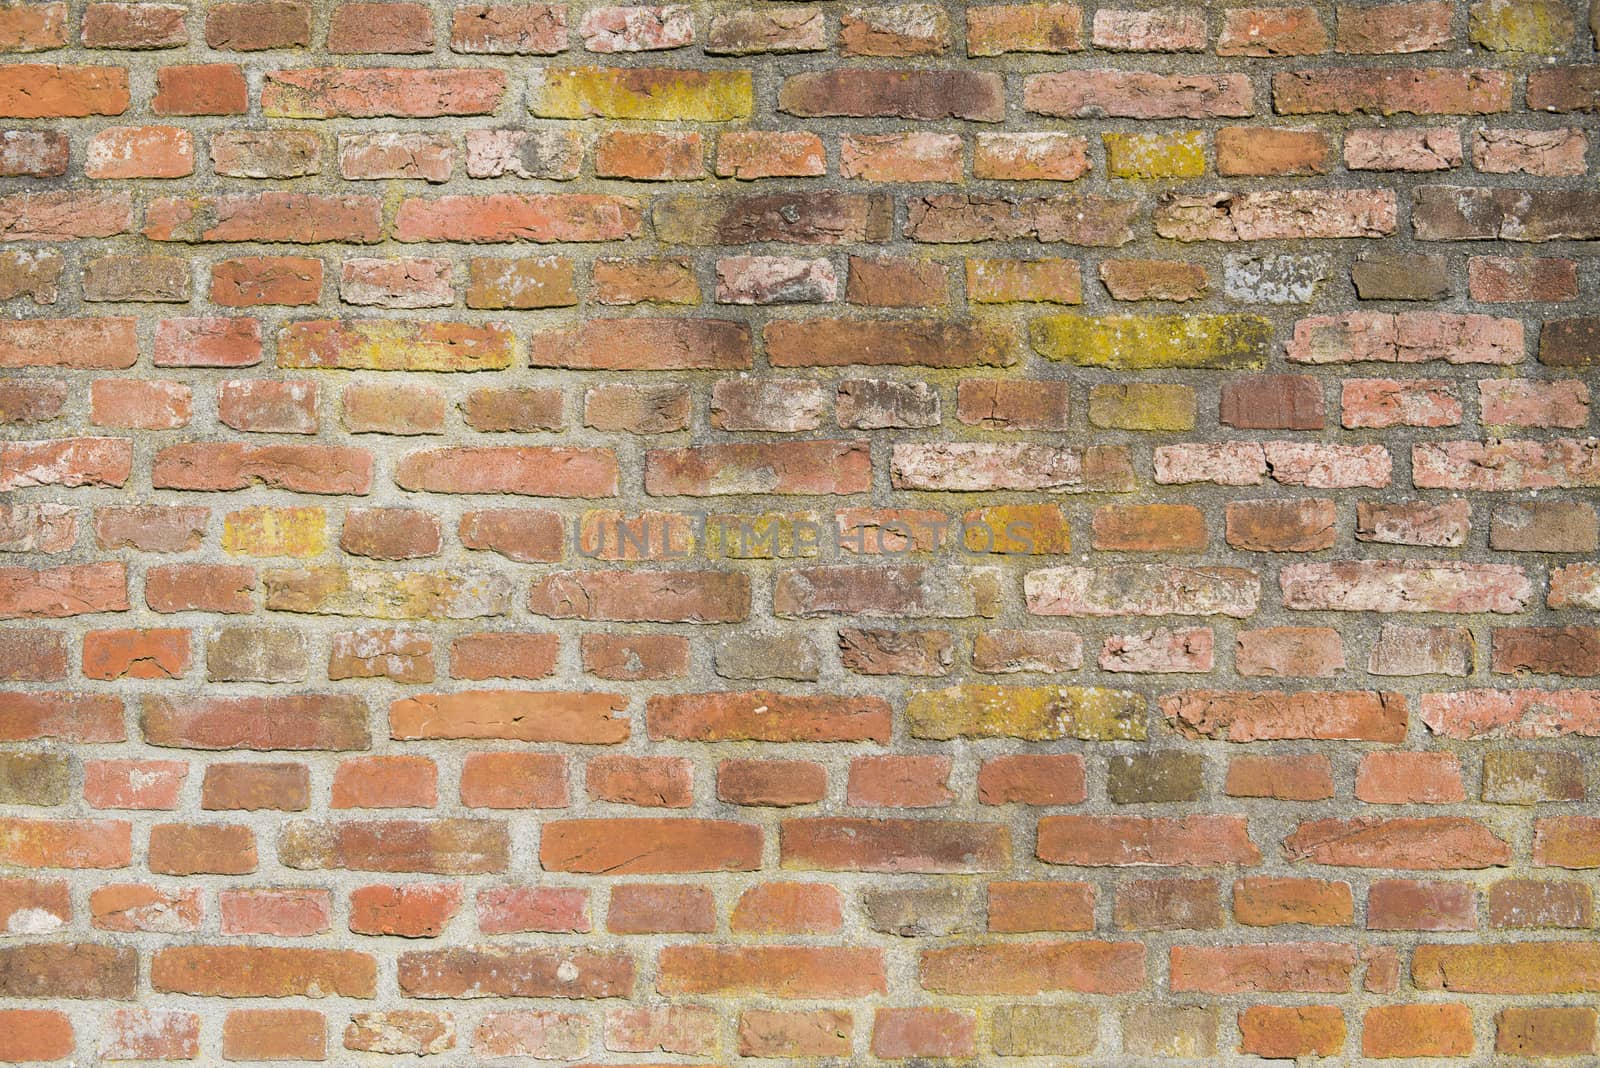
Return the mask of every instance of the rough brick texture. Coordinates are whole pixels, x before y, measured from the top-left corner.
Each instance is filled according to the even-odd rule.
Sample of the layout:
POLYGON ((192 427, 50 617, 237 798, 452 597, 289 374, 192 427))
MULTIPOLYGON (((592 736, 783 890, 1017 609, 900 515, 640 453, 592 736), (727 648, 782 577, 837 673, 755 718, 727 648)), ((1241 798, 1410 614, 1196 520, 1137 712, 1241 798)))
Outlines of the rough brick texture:
POLYGON ((1367 1062, 1596 1064, 1600 985, 1600 434, 1600 195, 1595 186, 1600 4, 1582 0, 1324 0, 1268 5, 723 0, 670 6, 446 0, 0 0, 0 1062, 675 1065, 1367 1062))

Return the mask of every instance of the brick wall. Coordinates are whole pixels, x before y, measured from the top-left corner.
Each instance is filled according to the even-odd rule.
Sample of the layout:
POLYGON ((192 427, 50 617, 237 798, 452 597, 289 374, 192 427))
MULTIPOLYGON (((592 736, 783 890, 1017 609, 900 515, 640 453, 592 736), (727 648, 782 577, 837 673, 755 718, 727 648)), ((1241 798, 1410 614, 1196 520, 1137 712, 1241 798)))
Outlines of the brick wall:
POLYGON ((1600 194, 1594 187, 1600 5, 1551 0, 1223 6, 712 3, 673 7, 266 0, 118 3, 77 0, 0 5, 0 871, 0 1061, 299 1061, 468 1065, 508 1057, 609 1065, 926 1062, 1126 1064, 1135 1059, 1594 1057, 1600 951, 1592 900, 1600 854, 1600 579, 1591 385, 1600 356, 1600 194))

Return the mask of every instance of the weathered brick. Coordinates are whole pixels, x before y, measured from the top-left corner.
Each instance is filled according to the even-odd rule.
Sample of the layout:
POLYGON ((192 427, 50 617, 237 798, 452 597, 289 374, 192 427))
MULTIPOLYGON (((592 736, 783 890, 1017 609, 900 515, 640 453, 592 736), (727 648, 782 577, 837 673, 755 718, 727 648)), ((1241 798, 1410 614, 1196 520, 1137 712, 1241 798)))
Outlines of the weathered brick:
POLYGON ((802 117, 848 116, 863 117, 881 116, 923 121, 953 118, 987 122, 1000 121, 1004 116, 1003 81, 998 74, 976 71, 930 70, 904 72, 884 70, 842 69, 794 74, 784 79, 778 94, 778 111, 802 117))
POLYGON ((1080 941, 1076 942, 999 942, 922 951, 919 982, 928 991, 964 994, 1033 994, 1050 991, 1108 994, 1126 994, 1143 987, 1145 950, 1139 943, 1080 941))
POLYGON ((815 8, 801 8, 790 11, 750 9, 736 10, 715 14, 711 19, 704 46, 707 53, 713 55, 775 54, 824 51, 828 45, 828 24, 821 11, 815 8))
POLYGON ((1477 189, 1447 186, 1419 186, 1413 193, 1413 227, 1419 240, 1497 240, 1517 242, 1539 242, 1567 239, 1585 240, 1594 238, 1599 231, 1592 213, 1598 199, 1587 191, 1496 188, 1477 189))
POLYGON ((1169 196, 1155 211, 1154 222, 1159 236, 1187 242, 1204 241, 1236 242, 1266 240, 1383 237, 1396 231, 1396 199, 1392 191, 1356 189, 1310 193, 1298 190, 1169 196))
POLYGON ((1053 116, 1082 118, 1100 115, 1141 119, 1240 117, 1254 114, 1249 78, 1241 74, 1203 75, 1167 75, 1109 70, 1091 70, 1071 74, 1035 74, 1024 79, 1023 104, 1026 111, 1053 116))

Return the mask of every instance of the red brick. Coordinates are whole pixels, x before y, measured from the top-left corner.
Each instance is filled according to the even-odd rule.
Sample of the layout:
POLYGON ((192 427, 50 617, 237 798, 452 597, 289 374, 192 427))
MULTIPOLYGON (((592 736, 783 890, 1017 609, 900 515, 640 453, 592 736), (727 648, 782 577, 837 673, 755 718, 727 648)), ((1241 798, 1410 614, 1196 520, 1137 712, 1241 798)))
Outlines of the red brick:
POLYGON ((1588 928, 1593 914, 1592 892, 1584 883, 1538 880, 1505 879, 1490 885, 1488 896, 1489 921, 1492 926, 1507 928, 1588 928))
MULTIPOLYGON (((8 130, 0 135, 0 177, 58 177, 66 174, 68 163, 68 143, 65 135, 57 131, 34 131, 8 130)), ((55 281, 59 278, 63 264, 59 255, 47 252, 40 257, 14 253, 6 257, 9 271, 15 271, 28 280, 36 303, 53 303, 55 281)), ((16 282, 8 278, 6 285, 7 290, 16 282)), ((14 7, 10 11, 26 10, 14 7)))
MULTIPOLYGON (((134 330, 134 320, 126 318, 98 318, 94 319, 16 319, 0 324, 0 367, 56 366, 83 369, 119 369, 131 367, 138 357, 138 344, 134 330)), ((53 240, 66 235, 39 232, 36 239, 53 240)))
MULTIPOLYGON (((260 130, 237 129, 216 132, 210 140, 212 168, 220 175, 231 177, 269 178, 286 179, 321 173, 323 146, 321 138, 312 130, 260 130)), ((228 5, 218 5, 213 11, 228 5)))
POLYGON ((91 424, 126 429, 158 430, 182 427, 189 422, 192 412, 192 392, 189 386, 177 382, 101 379, 94 382, 91 388, 91 424))
POLYGON ((9 629, 6 634, 7 640, 0 648, 0 680, 9 682, 24 681, 58 681, 65 678, 68 670, 68 653, 66 635, 58 631, 42 629, 9 629))
POLYGON ((1336 1056, 1342 1052, 1346 1039, 1346 1026, 1342 1010, 1335 1006, 1251 1006, 1239 1014, 1242 1052, 1270 1058, 1295 1058, 1307 1056, 1336 1056))
POLYGON ((1387 819, 1364 817, 1356 819, 1326 819, 1303 822, 1284 842, 1284 853, 1292 860, 1306 859, 1328 865, 1423 870, 1474 869, 1502 865, 1510 858, 1510 846, 1481 823, 1462 817, 1394 818, 1387 819))
POLYGON ((484 1016, 473 1039, 473 1047, 481 1056, 496 1057, 529 1055, 545 1059, 557 1058, 566 1059, 580 1054, 587 1044, 587 1024, 583 1017, 575 1014, 547 1011, 520 1011, 488 1014, 484 1016))
POLYGON ((459 910, 463 891, 458 884, 437 884, 409 883, 398 886, 378 885, 358 887, 350 893, 350 931, 365 935, 395 935, 411 938, 438 937, 459 910))
POLYGON ((0 17, 0 43, 6 52, 33 52, 63 47, 67 41, 67 22, 68 12, 66 3, 33 3, 8 7, 0 17))
POLYGON ((178 798, 188 772, 188 766, 184 761, 124 760, 87 760, 84 765, 84 798, 92 807, 124 809, 174 809, 178 807, 178 798))
POLYGON ((10 1062, 58 1061, 68 1058, 75 1050, 74 1032, 68 1015, 56 1010, 17 1008, 0 1011, 0 1059, 10 1062))
POLYGON ((1366 1010, 1362 1028, 1362 1052, 1364 1056, 1376 1058, 1449 1057, 1470 1055, 1474 1047, 1470 1009, 1464 1004, 1416 1004, 1379 1006, 1366 1010))
POLYGON ((28 119, 122 114, 129 106, 128 72, 125 68, 105 66, 66 66, 15 64, 0 66, 0 117, 28 119))
MULTIPOLYGON (((190 175, 194 170, 193 135, 185 129, 164 126, 111 127, 96 134, 88 146, 84 167, 85 177, 96 179, 174 178, 190 175)), ((91 9, 108 5, 91 5, 91 9)))
POLYGON ((588 891, 574 888, 547 887, 543 888, 508 886, 486 888, 479 891, 476 899, 479 927, 483 934, 542 932, 588 932, 591 928, 588 912, 588 891))
POLYGON ((375 994, 375 960, 368 954, 352 951, 234 945, 230 946, 180 946, 163 948, 152 956, 150 981, 153 989, 163 992, 229 997, 279 997, 306 995, 314 989, 322 996, 369 998, 375 994))
POLYGON ((701 886, 627 884, 613 888, 607 918, 607 930, 615 934, 710 933, 716 928, 716 911, 709 888, 701 886))
POLYGON ((1117 888, 1113 904, 1113 922, 1118 930, 1207 930, 1224 926, 1224 914, 1219 902, 1219 892, 1215 879, 1158 878, 1129 880, 1117 888))
POLYGON ((0 843, 0 853, 8 864, 29 868, 121 868, 131 864, 131 825, 125 821, 115 820, 94 821, 6 819, 0 822, 5 834, 0 843))
POLYGON ((59 738, 70 741, 93 742, 123 741, 126 737, 121 700, 115 696, 63 693, 0 692, 0 739, 11 741, 42 738, 59 738))
POLYGON ((1453 32, 1451 26, 1452 4, 1427 0, 1423 2, 1390 3, 1375 6, 1339 4, 1336 51, 1349 54, 1399 54, 1446 50, 1453 41, 1453 32))
POLYGON ((825 51, 828 45, 827 22, 821 12, 813 9, 775 10, 742 9, 713 16, 705 45, 708 54, 748 55, 753 54, 825 51))
POLYGON ((556 634, 524 633, 478 633, 462 635, 453 640, 450 647, 450 675, 456 678, 475 680, 498 678, 543 679, 555 673, 559 641, 556 634))
POLYGON ((281 862, 289 867, 305 870, 336 869, 390 872, 420 872, 445 875, 477 874, 507 870, 509 842, 506 825, 499 821, 460 819, 418 820, 392 819, 330 822, 301 821, 289 824, 280 836, 278 847, 281 862))
POLYGON ((194 932, 199 930, 202 916, 202 898, 198 889, 168 891, 154 886, 135 884, 113 884, 98 887, 90 892, 89 902, 92 926, 97 929, 124 932, 142 931, 169 934, 194 932))
POLYGON ((1512 943, 1482 943, 1455 945, 1421 944, 1414 949, 1412 975, 1418 990, 1447 989, 1461 993, 1508 993, 1512 994, 1592 992, 1595 985, 1594 969, 1600 944, 1589 942, 1528 942, 1512 943))
POLYGON ((132 1000, 137 972, 137 960, 134 951, 100 944, 56 942, 13 945, 0 951, 0 957, 6 966, 5 997, 26 999, 65 998, 84 1000, 132 1000))
POLYGON ((781 826, 780 845, 784 867, 816 870, 941 873, 1001 870, 1009 861, 1011 852, 1010 837, 1006 827, 988 823, 897 819, 819 818, 786 820, 781 826))
POLYGON ((686 819, 635 819, 552 820, 543 825, 540 844, 540 863, 546 870, 590 873, 625 874, 755 870, 758 866, 763 833, 758 827, 729 821, 686 819))
POLYGON ((1482 256, 1473 256, 1468 259, 1469 292, 1474 300, 1489 303, 1577 300, 1578 287, 1575 261, 1567 259, 1482 256))
POLYGON ((1338 632, 1328 628, 1281 627, 1238 632, 1235 658, 1235 671, 1242 676, 1307 678, 1330 677, 1340 674, 1346 666, 1343 644, 1338 632))
POLYGON ((591 757, 586 766, 586 789, 591 800, 645 807, 687 808, 692 802, 692 763, 684 757, 636 757, 618 754, 591 757))
POLYGON ((848 1056, 852 1048, 853 1019, 850 1013, 844 1010, 782 1011, 751 1009, 739 1014, 738 1046, 741 1056, 764 1057, 827 1057, 848 1056))
POLYGON ((988 923, 990 931, 1012 933, 1055 931, 1085 931, 1093 929, 1095 892, 1089 884, 1078 883, 1028 882, 998 883, 988 884, 988 923))
POLYGON ((1354 906, 1351 888, 1348 883, 1281 877, 1254 877, 1235 880, 1231 891, 1235 922, 1254 927, 1300 924, 1319 926, 1343 926, 1353 923, 1354 906))
POLYGON ((589 744, 611 744, 627 739, 630 723, 612 715, 626 707, 627 699, 615 693, 494 690, 470 690, 447 694, 419 694, 392 702, 389 715, 391 735, 398 739, 446 738, 494 738, 525 741, 559 741, 589 744))
POLYGON ((115 1010, 109 1015, 99 1050, 100 1055, 108 1060, 192 1060, 199 1056, 201 1022, 199 1014, 179 1010, 127 1008, 115 1010))
POLYGON ((1498 427, 1581 428, 1587 426, 1589 414, 1589 390, 1583 382, 1576 380, 1563 380, 1548 382, 1522 382, 1482 380, 1479 384, 1482 423, 1488 426, 1498 427))
POLYGON ((1357 799, 1365 802, 1386 804, 1453 803, 1465 800, 1459 759, 1451 753, 1417 753, 1392 751, 1363 754, 1358 770, 1355 789, 1357 799))
POLYGON ((212 267, 210 297, 213 303, 229 307, 251 307, 267 305, 315 305, 321 297, 323 266, 322 260, 308 257, 273 256, 240 258, 221 261, 212 267))
POLYGON ((838 890, 828 884, 786 883, 759 883, 741 894, 730 915, 730 929, 736 932, 768 934, 825 934, 837 932, 842 924, 842 898, 838 890))
POLYGON ((144 235, 152 241, 199 243, 238 242, 245 241, 308 244, 339 241, 365 245, 379 240, 382 230, 380 203, 376 198, 360 196, 332 196, 282 191, 258 193, 232 193, 187 200, 166 198, 153 200, 146 209, 144 235))
POLYGON ((635 983, 633 959, 621 953, 493 946, 477 949, 455 948, 404 953, 399 960, 399 985, 403 994, 413 997, 459 997, 470 990, 476 996, 551 997, 613 997, 629 995, 635 983))
POLYGON ((73 913, 67 881, 61 879, 43 880, 17 878, 0 880, 0 919, 8 929, 20 933, 43 933, 58 929, 71 919, 73 913))
POLYGON ((751 806, 786 807, 813 803, 822 800, 826 792, 827 773, 820 764, 799 760, 736 760, 724 760, 717 766, 717 794, 719 799, 730 803, 751 806))
POLYGON ((1596 1052, 1596 1011, 1593 1007, 1574 1006, 1541 1008, 1505 1008, 1496 1013, 1496 1052, 1519 1057, 1563 1057, 1582 1056, 1596 1052))
POLYGON ((778 998, 849 998, 887 991, 882 950, 870 949, 776 945, 740 947, 709 944, 667 946, 660 951, 657 988, 664 994, 715 995, 755 994, 778 998))
POLYGON ((56 418, 64 406, 66 398, 66 382, 59 380, 45 380, 34 382, 15 382, 0 384, 0 424, 48 422, 56 418))
POLYGON ((473 54, 554 54, 566 49, 567 29, 565 6, 545 4, 468 4, 454 10, 449 45, 454 52, 473 54))
POLYGON ((1184 733, 1242 741, 1293 738, 1349 739, 1396 742, 1405 739, 1406 705, 1403 695, 1365 691, 1232 692, 1212 691, 1186 691, 1170 695, 1162 700, 1162 710, 1184 733))
POLYGON ((182 677, 190 662, 189 632, 177 629, 91 631, 84 636, 83 669, 86 677, 105 680, 124 678, 150 679, 182 677))
POLYGON ((1222 28, 1215 47, 1216 54, 1223 56, 1277 57, 1317 54, 1328 51, 1330 37, 1316 10, 1310 7, 1272 7, 1268 8, 1233 8, 1225 10, 1222 28))
POLYGON ((1265 992, 1349 993, 1356 959, 1355 946, 1323 942, 1299 942, 1221 946, 1175 946, 1170 950, 1171 986, 1174 992, 1225 994, 1265 992))
POLYGON ((431 807, 437 803, 437 770, 432 760, 423 756, 349 757, 339 763, 333 778, 331 808, 368 808, 431 807))
POLYGON ((1270 129, 1250 127, 1222 127, 1216 134, 1217 174, 1224 176, 1306 176, 1328 173, 1332 150, 1326 135, 1319 131, 1304 129, 1270 129))
POLYGON ((205 39, 210 48, 221 51, 258 51, 279 48, 305 47, 311 45, 312 23, 312 5, 296 0, 245 0, 241 2, 215 4, 206 10, 205 39))
POLYGON ((175 5, 147 3, 96 2, 85 8, 81 32, 83 44, 89 48, 130 49, 152 49, 178 47, 189 43, 184 24, 184 11, 175 5))
POLYGON ((1249 78, 1240 74, 1181 76, 1107 70, 1091 70, 1065 74, 1033 74, 1024 79, 1024 108, 1030 112, 1059 117, 1088 117, 1100 115, 1142 119, 1198 118, 1247 116, 1253 114, 1249 78))
POLYGON ((1600 846, 1596 846, 1595 833, 1600 830, 1600 819, 1582 816, 1546 818, 1536 821, 1533 852, 1535 865, 1580 869, 1600 867, 1600 846))
POLYGON ((201 318, 163 319, 157 326, 154 360, 155 366, 196 367, 243 367, 258 364, 262 357, 260 326, 255 319, 201 318))
POLYGON ((1235 798, 1276 798, 1282 801, 1322 801, 1333 796, 1333 772, 1326 756, 1235 756, 1227 767, 1227 779, 1221 791, 1235 798))
POLYGON ((236 490, 259 484, 295 492, 330 494, 365 494, 370 490, 373 467, 372 455, 364 450, 332 446, 302 445, 253 446, 240 442, 222 442, 211 444, 173 445, 159 451, 152 464, 152 483, 158 488, 188 490, 236 490))
POLYGON ((1039 820, 1038 857, 1048 863, 1071 864, 1088 866, 1257 864, 1261 853, 1250 839, 1244 818, 1213 816, 1165 817, 1097 816, 1049 816, 1039 820))
POLYGON ((952 765, 952 758, 936 756, 885 756, 881 757, 857 757, 851 762, 846 789, 846 803, 852 806, 906 808, 938 807, 950 804, 956 798, 947 785, 952 765))
POLYGON ((406 435, 443 433, 447 415, 447 402, 444 393, 435 387, 407 384, 358 384, 346 386, 341 396, 342 407, 341 422, 351 433, 370 433, 406 435))
POLYGON ((606 1048, 614 1052, 651 1053, 658 1051, 690 1055, 713 1055, 719 1047, 719 1017, 708 1007, 688 1005, 663 1005, 665 1006, 617 1007, 607 1009, 604 1024, 606 1048))
POLYGON ((0 492, 37 486, 122 486, 131 474, 131 440, 122 438, 83 437, 35 441, 10 441, 0 446, 0 492))
POLYGON ((97 508, 94 515, 94 531, 97 545, 104 549, 133 548, 143 552, 170 553, 190 551, 199 547, 206 528, 210 513, 208 508, 192 506, 135 505, 97 508))
POLYGON ((1140 990, 1145 980, 1145 948, 1137 942, 1076 941, 1072 942, 1000 942, 922 950, 919 981, 927 991, 968 996, 976 994, 1028 995, 1051 991, 1120 995, 1140 990))
POLYGON ((888 741, 890 730, 890 710, 887 702, 877 698, 848 698, 821 696, 792 696, 760 691, 658 696, 647 701, 647 717, 651 739, 805 741, 888 741))
POLYGON ((218 385, 217 402, 218 420, 232 429, 265 433, 315 434, 319 427, 317 412, 317 386, 313 381, 225 380, 218 385))
POLYGON ((469 807, 498 808, 535 808, 564 807, 567 803, 565 758, 552 754, 474 753, 467 756, 461 772, 461 802, 469 807))
POLYGON ((1154 504, 1150 505, 1108 505, 1096 510, 1092 518, 1093 543, 1095 550, 1176 553, 1200 551, 1206 547, 1207 539, 1203 512, 1191 505, 1154 504))
POLYGON ((327 890, 311 888, 221 890, 219 897, 221 930, 225 934, 303 937, 326 932, 330 927, 331 895, 327 890))
POLYGON ((341 695, 206 697, 161 697, 145 695, 141 723, 146 740, 152 745, 202 749, 298 750, 303 749, 366 749, 371 741, 365 723, 365 706, 359 699, 341 695))
POLYGON ((234 1009, 226 1015, 222 1029, 222 1056, 228 1060, 296 1060, 319 1061, 326 1057, 326 1024, 322 1012, 300 1009, 234 1009))
POLYGON ((206 810, 304 810, 310 805, 309 774, 305 765, 248 763, 244 764, 213 764, 206 767, 202 790, 201 807, 206 810))
POLYGON ((1018 754, 991 758, 983 763, 978 776, 978 798, 984 804, 1020 803, 1034 805, 1080 804, 1086 797, 1084 762, 1078 754, 1018 754))
POLYGON ((1004 107, 1001 79, 997 74, 974 71, 921 71, 906 73, 886 70, 840 69, 787 76, 781 85, 778 100, 778 111, 802 117, 841 116, 881 116, 924 121, 950 118, 997 122, 1003 117, 1004 107))
POLYGON ((1273 81, 1274 106, 1280 114, 1351 113, 1445 115, 1491 114, 1511 109, 1511 82, 1508 72, 1473 68, 1425 68, 1400 71, 1377 68, 1325 68, 1275 74, 1273 81))
POLYGON ((1594 111, 1597 87, 1593 68, 1587 65, 1550 70, 1530 72, 1527 102, 1530 109, 1537 111, 1562 112, 1594 111))
POLYGON ((38 570, 21 567, 0 567, 0 619, 33 618, 58 618, 103 612, 128 611, 126 569, 121 563, 96 564, 72 565, 38 570))
POLYGON ((1069 412, 1069 393, 1064 383, 1039 380, 1001 381, 982 379, 964 379, 958 383, 957 416, 962 423, 1000 430, 1066 430, 1069 412))
POLYGON ((419 53, 433 51, 432 13, 425 5, 418 3, 375 3, 345 2, 334 8, 328 29, 327 49, 334 54, 419 53))
POLYGON ((973 172, 976 178, 1012 181, 1073 181, 1090 171, 1086 138, 1061 133, 1038 132, 1034 133, 979 133, 974 147, 973 172))
POLYGON ((239 66, 227 64, 161 67, 157 73, 157 92, 151 103, 153 113, 165 116, 233 115, 244 114, 248 109, 248 90, 243 72, 239 66))
POLYGON ((1369 930, 1472 930, 1476 925, 1475 913, 1476 897, 1473 887, 1464 883, 1432 882, 1416 880, 1377 880, 1371 884, 1368 897, 1367 926, 1369 930))
POLYGON ((950 1009, 904 1009, 880 1008, 875 1012, 872 1042, 873 1054, 879 1058, 892 1059, 931 1057, 971 1057, 976 1051, 976 1019, 973 1014, 950 1009))
POLYGON ((257 870, 258 862, 254 832, 245 825, 222 825, 159 824, 151 828, 148 864, 152 872, 173 875, 219 874, 224 875, 248 874, 257 870))

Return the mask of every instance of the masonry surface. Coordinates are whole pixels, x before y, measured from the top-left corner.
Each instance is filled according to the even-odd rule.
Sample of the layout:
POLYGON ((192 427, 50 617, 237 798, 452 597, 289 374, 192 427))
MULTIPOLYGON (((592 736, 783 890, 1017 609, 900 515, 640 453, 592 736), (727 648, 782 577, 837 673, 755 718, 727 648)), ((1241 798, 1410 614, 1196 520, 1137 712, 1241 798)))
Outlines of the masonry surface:
POLYGON ((75 1, 0 4, 0 1061, 673 1064, 1253 1064, 1281 1058, 1595 1064, 1600 953, 1593 900, 1600 860, 1600 446, 1590 402, 1600 358, 1597 4, 1506 0, 1261 7, 727 2, 677 5, 75 1))

